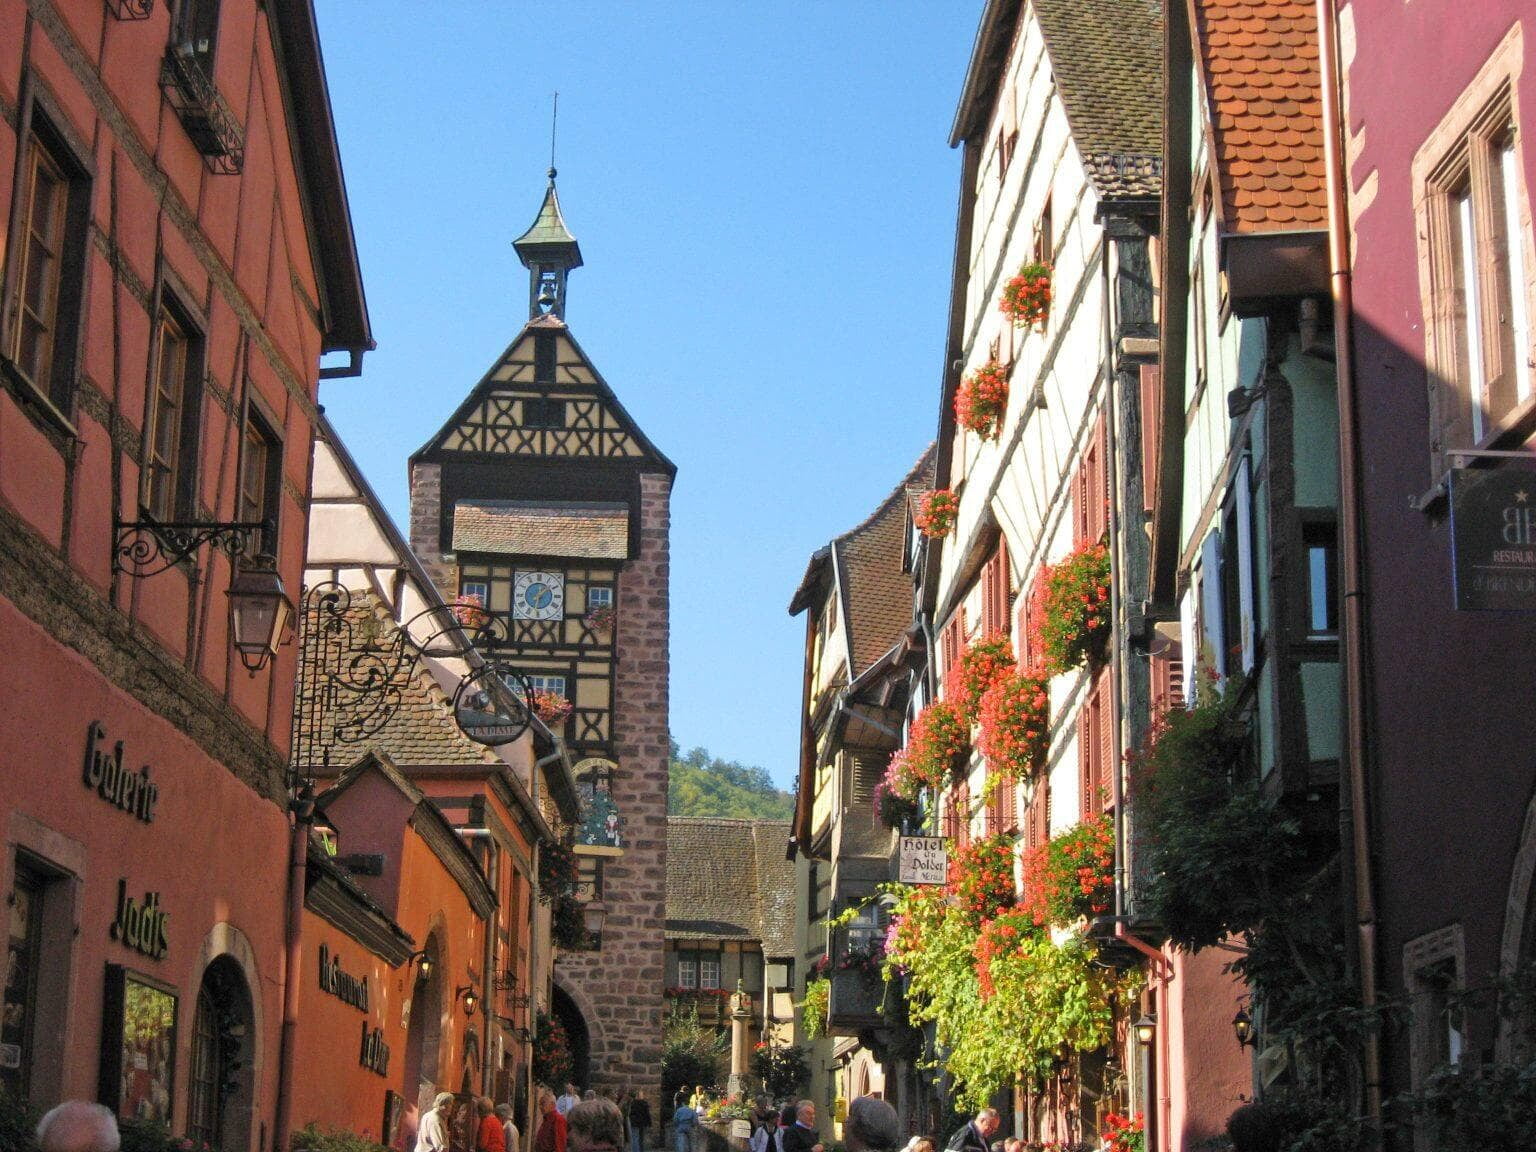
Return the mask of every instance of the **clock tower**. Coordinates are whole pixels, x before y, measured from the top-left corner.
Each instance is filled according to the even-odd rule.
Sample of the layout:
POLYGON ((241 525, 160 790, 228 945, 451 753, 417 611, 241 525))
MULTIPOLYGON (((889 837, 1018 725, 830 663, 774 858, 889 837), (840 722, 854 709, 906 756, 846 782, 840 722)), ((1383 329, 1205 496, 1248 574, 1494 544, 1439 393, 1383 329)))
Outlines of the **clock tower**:
POLYGON ((540 700, 557 702, 546 721, 570 750, 588 812, 572 836, 582 871, 581 898, 606 908, 603 931, 590 948, 558 952, 551 1008, 571 1033, 583 1086, 643 1087, 659 1097, 662 1012, 668 728, 669 499, 676 468, 646 437, 577 342, 565 321, 569 272, 582 265, 581 250, 563 222, 553 171, 533 225, 513 245, 529 274, 528 321, 432 438, 411 459, 411 544, 447 599, 468 598, 499 619, 507 640, 492 657, 527 678, 540 700))

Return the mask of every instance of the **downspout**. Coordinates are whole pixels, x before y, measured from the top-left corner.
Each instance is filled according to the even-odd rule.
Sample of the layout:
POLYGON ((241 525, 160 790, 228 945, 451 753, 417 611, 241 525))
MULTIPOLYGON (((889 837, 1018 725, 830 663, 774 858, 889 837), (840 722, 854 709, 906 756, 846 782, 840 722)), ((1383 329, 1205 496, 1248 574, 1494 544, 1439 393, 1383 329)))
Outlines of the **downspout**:
POLYGON ((500 892, 494 878, 499 879, 499 847, 491 830, 484 827, 456 827, 456 832, 463 838, 487 840, 488 877, 495 899, 495 906, 486 921, 483 955, 481 1002, 485 1007, 485 1025, 482 1046, 481 1077, 481 1095, 491 1095, 491 1033, 496 1020, 495 1005, 495 940, 500 902, 500 892))
MULTIPOLYGON (((1353 882, 1351 893, 1357 933, 1357 962, 1362 1006, 1368 1016, 1377 1005, 1376 920, 1366 772, 1366 674, 1363 656, 1365 607, 1362 574, 1358 441, 1352 348, 1352 290, 1340 96, 1343 76, 1339 69, 1336 0, 1316 0, 1328 216, 1329 272, 1333 309, 1339 431, 1340 529, 1343 697, 1346 724, 1344 758, 1348 784, 1348 810, 1340 815, 1348 823, 1353 882)), ((1382 1114, 1380 1034, 1368 1026, 1363 1039, 1364 1102, 1374 1144, 1380 1140, 1382 1114)))
POLYGON ((279 1044, 279 1066, 272 1148, 288 1149, 296 1059, 296 1032, 299 1020, 299 974, 302 958, 302 928, 309 834, 314 820, 315 804, 312 789, 304 782, 289 805, 294 819, 291 831, 286 929, 286 955, 283 990, 283 1014, 279 1044))
MULTIPOLYGON (((1122 578, 1124 572, 1119 531, 1119 496, 1116 465, 1117 449, 1115 414, 1115 376, 1113 332, 1109 308, 1111 285, 1107 229, 1105 243, 1101 244, 1102 318, 1106 382, 1106 462, 1110 495, 1109 510, 1109 533, 1112 552, 1111 607, 1111 659, 1112 695, 1117 711, 1117 719, 1124 714, 1122 696, 1123 670, 1121 645, 1124 635, 1122 616, 1123 595, 1122 578)), ((1118 929, 1125 914, 1124 792, 1119 759, 1111 773, 1114 819, 1114 856, 1113 915, 1118 929)), ((1119 750, 1121 729, 1116 723, 1116 750, 1119 750)))

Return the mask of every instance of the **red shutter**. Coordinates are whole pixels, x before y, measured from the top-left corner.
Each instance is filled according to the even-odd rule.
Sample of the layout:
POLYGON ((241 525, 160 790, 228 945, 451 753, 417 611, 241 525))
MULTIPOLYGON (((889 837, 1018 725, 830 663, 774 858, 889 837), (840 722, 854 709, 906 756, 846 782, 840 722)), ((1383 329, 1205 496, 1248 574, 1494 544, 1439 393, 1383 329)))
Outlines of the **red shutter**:
POLYGON ((1097 747, 1097 737, 1095 721, 1097 710, 1097 692, 1095 687, 1087 696, 1078 714, 1077 721, 1077 732, 1079 780, 1079 817, 1085 819, 1093 812, 1093 805, 1091 800, 1095 770, 1095 751, 1097 747))
POLYGON ((959 662, 964 648, 964 622, 962 609, 956 611, 940 633, 941 679, 959 662))
POLYGON ((956 842, 961 847, 968 845, 971 839, 970 824, 970 805, 969 784, 967 780, 962 780, 955 783, 952 793, 956 810, 957 827, 956 842))
POLYGON ((1088 528, 1088 540, 1098 541, 1106 537, 1108 529, 1108 502, 1109 498, 1107 456, 1108 452, 1105 417, 1101 414, 1095 427, 1089 463, 1089 476, 1090 498, 1088 528))
POLYGON ((1098 728, 1097 770, 1094 777, 1097 796, 1094 811, 1100 812, 1113 809, 1115 774, 1118 769, 1117 742, 1116 703, 1109 668, 1100 671, 1096 689, 1099 705, 1097 720, 1098 728))
POLYGON ((1152 710, 1155 714, 1173 707, 1183 706, 1185 702, 1183 664, 1181 655, 1177 647, 1173 647, 1164 652, 1154 654, 1150 660, 1152 710))
POLYGON ((1017 826, 1018 821, 1017 810, 1017 783, 1012 777, 1004 775, 999 778, 995 792, 995 805, 998 816, 998 833, 1013 831, 1017 826))
POLYGON ((984 638, 1007 632, 1008 627, 1010 578, 1006 544, 1000 539, 997 552, 987 561, 982 573, 983 616, 981 633, 984 638))
POLYGON ((1037 847, 1047 842, 1050 834, 1050 800, 1049 777, 1042 774, 1038 779, 1026 816, 1025 842, 1027 847, 1037 847))
POLYGON ((1099 673, 1079 714, 1078 721, 1078 743, 1080 778, 1080 815, 1084 820, 1112 807, 1116 744, 1112 687, 1108 668, 1099 673))
POLYGON ((1156 365, 1143 365, 1140 369, 1140 400, 1143 500, 1144 509, 1149 512, 1154 508, 1156 500, 1156 484, 1161 428, 1161 406, 1160 367, 1156 365))

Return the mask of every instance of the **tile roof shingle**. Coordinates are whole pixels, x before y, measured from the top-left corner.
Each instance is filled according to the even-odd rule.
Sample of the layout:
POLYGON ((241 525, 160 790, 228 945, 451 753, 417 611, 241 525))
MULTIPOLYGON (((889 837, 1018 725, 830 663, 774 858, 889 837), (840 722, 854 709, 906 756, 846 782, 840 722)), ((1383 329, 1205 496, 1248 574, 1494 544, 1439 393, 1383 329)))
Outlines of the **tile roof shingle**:
POLYGON ((789 822, 712 818, 668 817, 665 936, 674 939, 736 939, 761 941, 767 955, 785 955, 794 953, 794 863, 785 860, 784 846, 790 834, 789 822))
POLYGON ((1195 30, 1199 60, 1205 83, 1222 203, 1224 231, 1234 233, 1320 229, 1327 224, 1317 27, 1314 6, 1303 0, 1195 0, 1195 30))
POLYGON ((622 503, 584 503, 483 500, 457 502, 454 509, 453 544, 454 551, 615 560, 626 559, 628 551, 629 510, 622 503))

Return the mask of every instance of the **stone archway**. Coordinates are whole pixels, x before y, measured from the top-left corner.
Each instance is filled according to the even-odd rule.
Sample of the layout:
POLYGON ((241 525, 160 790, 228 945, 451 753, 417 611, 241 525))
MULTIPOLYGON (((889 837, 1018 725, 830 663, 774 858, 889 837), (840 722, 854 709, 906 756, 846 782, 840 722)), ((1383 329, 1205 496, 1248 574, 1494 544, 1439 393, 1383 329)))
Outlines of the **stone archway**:
MULTIPOLYGON (((572 1071, 569 1079, 583 1089, 591 1087, 591 1057, 594 1038, 588 1024, 590 1017, 583 1013, 569 990, 557 984, 554 988, 551 1003, 551 1013, 564 1029, 572 1056, 572 1071)), ((557 1092, 562 1089, 562 1085, 551 1085, 557 1092)))
MULTIPOLYGON (((1533 913, 1533 897, 1536 893, 1536 795, 1527 804, 1521 829, 1518 848, 1512 865, 1507 897, 1499 961, 1500 976, 1511 979, 1521 967, 1536 958, 1536 917, 1533 913)), ((1500 1060, 1510 1056, 1511 1029, 1509 1020, 1500 1023, 1496 1048, 1500 1060)))
POLYGON ((241 1150, 255 1145, 255 1085, 261 1080, 265 1053, 260 975, 253 946, 241 930, 225 920, 213 925, 200 943, 196 964, 199 988, 183 1025, 186 1039, 178 1039, 184 1067, 188 1069, 184 1128, 190 1132, 195 1128, 208 1133, 210 1146, 241 1150), (194 1071, 199 1074, 200 1084, 191 1083, 194 1071))
POLYGON ((424 956, 416 963, 410 997, 404 1060, 405 1075, 403 1085, 407 1100, 414 1100, 422 1115, 432 1107, 433 1098, 440 1089, 442 1026, 444 1011, 447 962, 441 934, 434 928, 423 947, 424 956))

